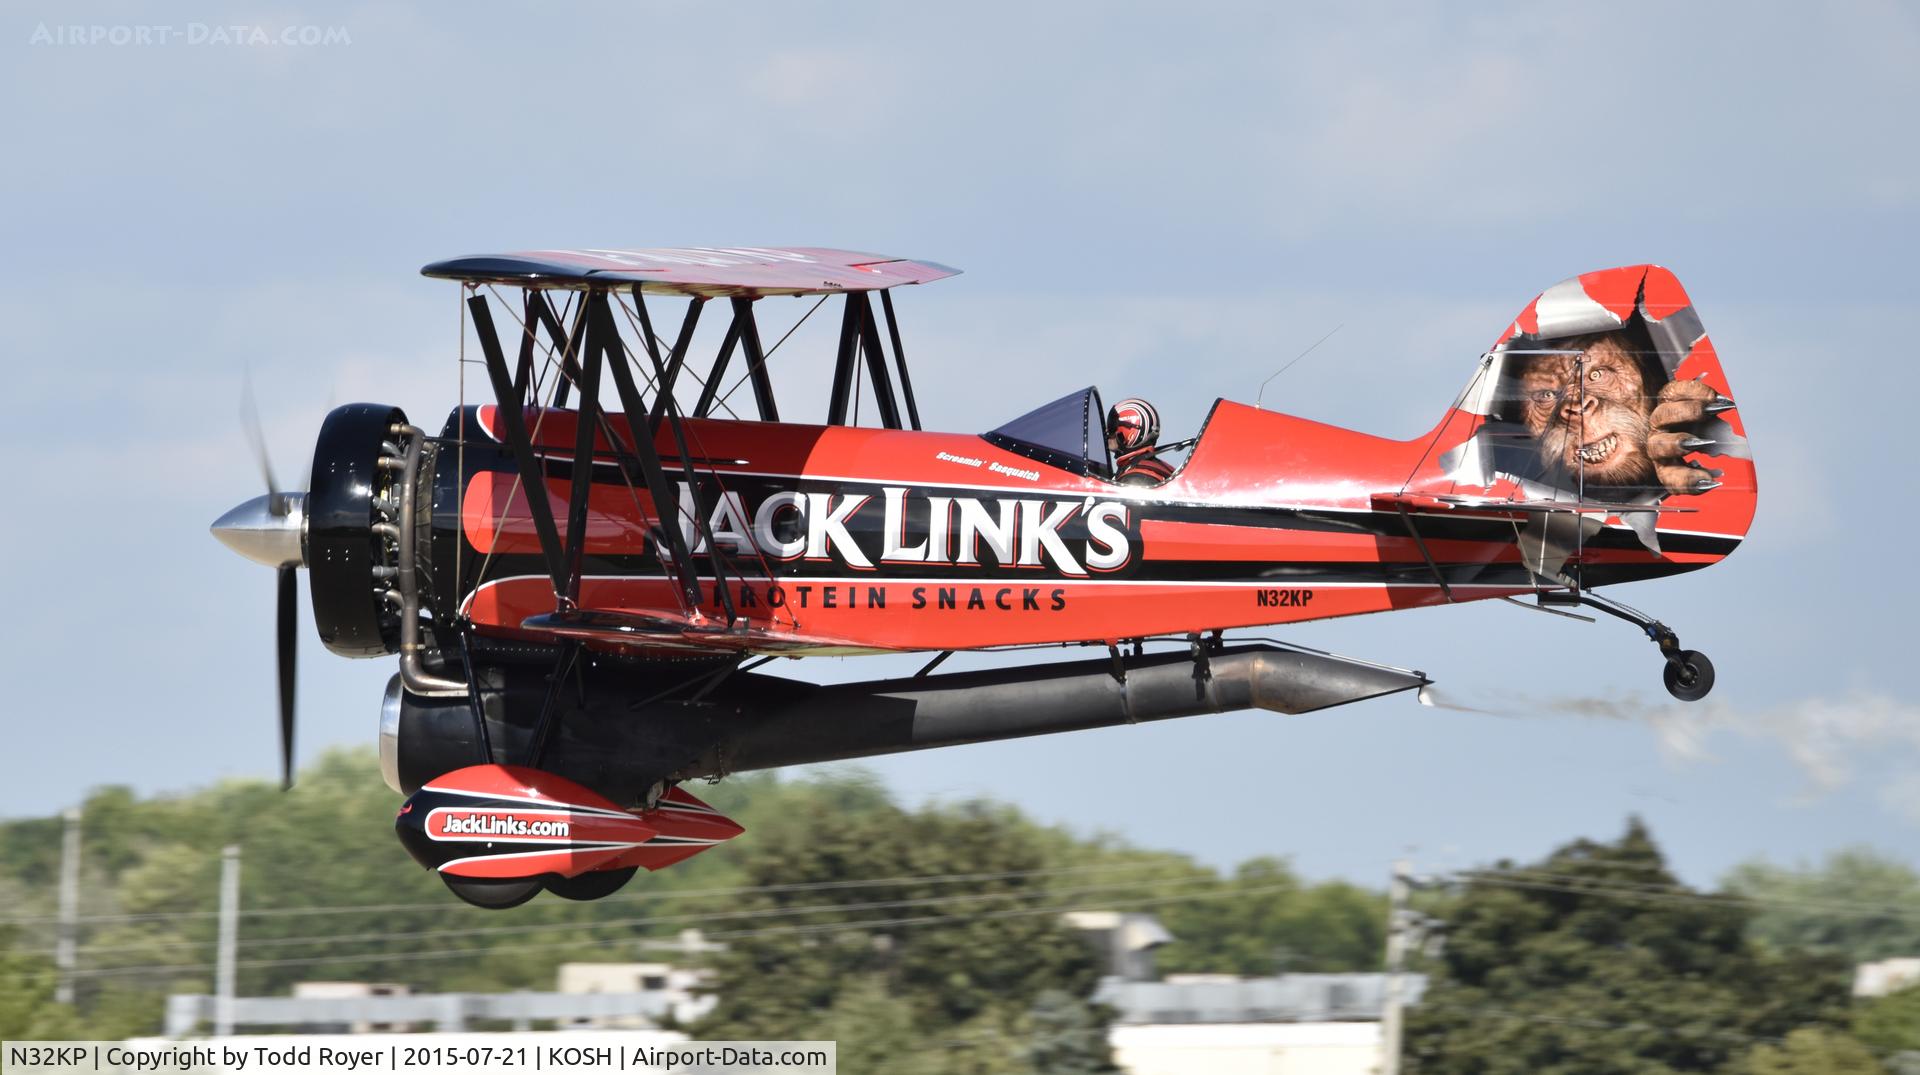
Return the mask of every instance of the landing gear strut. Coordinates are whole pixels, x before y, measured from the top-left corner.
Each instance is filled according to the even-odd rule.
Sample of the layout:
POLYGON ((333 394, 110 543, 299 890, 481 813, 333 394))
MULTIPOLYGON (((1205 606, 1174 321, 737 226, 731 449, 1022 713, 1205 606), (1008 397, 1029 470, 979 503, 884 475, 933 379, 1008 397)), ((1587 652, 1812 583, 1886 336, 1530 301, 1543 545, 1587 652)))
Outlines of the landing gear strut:
POLYGON ((1711 661, 1702 653, 1682 648, 1677 634, 1665 624, 1634 609, 1584 591, 1552 595, 1555 601, 1541 594, 1543 604, 1579 604, 1629 622, 1640 628, 1660 649, 1665 661, 1662 676, 1667 691, 1677 699, 1690 702, 1704 698, 1714 686, 1715 674, 1711 661))

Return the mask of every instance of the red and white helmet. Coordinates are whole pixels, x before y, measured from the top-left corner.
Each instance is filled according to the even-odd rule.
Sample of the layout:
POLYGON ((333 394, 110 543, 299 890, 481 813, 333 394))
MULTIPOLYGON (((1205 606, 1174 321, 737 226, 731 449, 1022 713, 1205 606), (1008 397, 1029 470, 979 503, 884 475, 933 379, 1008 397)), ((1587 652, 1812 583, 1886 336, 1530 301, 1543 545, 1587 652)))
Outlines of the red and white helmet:
POLYGON ((1109 449, 1118 457, 1155 445, 1160 432, 1160 423, 1157 411, 1152 404, 1140 398, 1127 398, 1114 405, 1107 415, 1106 432, 1109 449))

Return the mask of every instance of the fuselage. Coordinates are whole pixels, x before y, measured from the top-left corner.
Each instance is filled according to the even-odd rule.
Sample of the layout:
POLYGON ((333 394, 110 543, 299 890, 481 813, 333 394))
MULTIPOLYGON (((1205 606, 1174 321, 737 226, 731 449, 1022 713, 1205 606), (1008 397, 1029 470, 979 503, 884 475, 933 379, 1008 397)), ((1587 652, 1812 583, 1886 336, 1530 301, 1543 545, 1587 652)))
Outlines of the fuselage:
MULTIPOLYGON (((1410 519, 1377 499, 1405 491, 1431 456, 1431 438, 1394 441, 1223 401, 1215 406, 1187 462, 1160 488, 1134 488, 1048 465, 970 434, 695 419, 683 423, 690 457, 684 467, 665 424, 654 438, 683 505, 693 504, 721 555, 718 576, 702 529, 682 508, 680 523, 702 583, 703 615, 722 616, 721 587, 746 625, 811 639, 810 652, 929 650, 1126 639, 1285 623, 1524 593, 1540 587, 1520 554, 1521 527, 1512 513, 1451 510, 1410 519)), ((436 617, 464 613, 482 633, 525 637, 524 620, 553 610, 554 594, 517 472, 497 436, 493 406, 455 411, 444 436, 467 435, 461 470, 451 449, 439 452, 434 480, 433 574, 459 584, 433 587, 436 617)), ((590 494, 579 608, 638 613, 678 609, 674 585, 649 526, 656 516, 643 484, 629 485, 603 436, 590 494)), ((1738 544, 1734 535, 1664 533, 1656 555, 1614 518, 1586 541, 1581 560, 1588 586, 1678 573, 1716 561, 1738 544)), ((549 496, 564 533, 575 434, 574 411, 527 411, 527 425, 545 461, 549 496)), ((629 427, 621 415, 607 416, 624 441, 629 427)))

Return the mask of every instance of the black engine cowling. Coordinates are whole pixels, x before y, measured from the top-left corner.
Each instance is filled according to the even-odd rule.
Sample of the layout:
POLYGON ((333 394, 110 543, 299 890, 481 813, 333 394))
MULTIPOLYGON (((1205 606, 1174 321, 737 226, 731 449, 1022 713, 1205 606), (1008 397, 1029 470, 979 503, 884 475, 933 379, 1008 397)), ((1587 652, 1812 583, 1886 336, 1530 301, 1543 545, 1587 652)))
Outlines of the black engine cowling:
POLYGON ((388 515, 397 501, 398 470, 382 468, 383 444, 393 442, 392 426, 407 422, 403 410, 387 405, 358 403, 335 408, 323 423, 315 447, 307 501, 306 561, 314 620, 323 644, 332 652, 347 657, 377 657, 399 651, 400 623, 397 604, 385 596, 397 550, 392 538, 375 527, 393 522, 388 515))

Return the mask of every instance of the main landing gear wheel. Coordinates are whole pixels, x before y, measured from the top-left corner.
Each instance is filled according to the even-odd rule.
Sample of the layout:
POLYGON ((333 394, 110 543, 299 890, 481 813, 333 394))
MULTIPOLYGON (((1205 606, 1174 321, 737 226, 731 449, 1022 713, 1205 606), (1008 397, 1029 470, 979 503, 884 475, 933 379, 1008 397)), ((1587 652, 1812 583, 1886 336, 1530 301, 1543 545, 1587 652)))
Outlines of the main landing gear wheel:
POLYGON ((1663 671, 1663 680, 1667 691, 1679 700, 1693 702, 1705 697, 1711 690, 1715 680, 1714 668, 1710 660, 1701 652, 1690 650, 1681 650, 1670 655, 1663 671))
POLYGON ((639 870, 636 866, 619 869, 588 872, 572 877, 549 877, 545 883, 546 889, 554 895, 568 900, 581 901, 597 900, 613 894, 629 882, 639 870))
POLYGON ((466 903, 489 910, 504 910, 522 905, 537 896, 545 885, 541 879, 486 879, 459 877, 442 873, 441 878, 449 890, 466 903))

